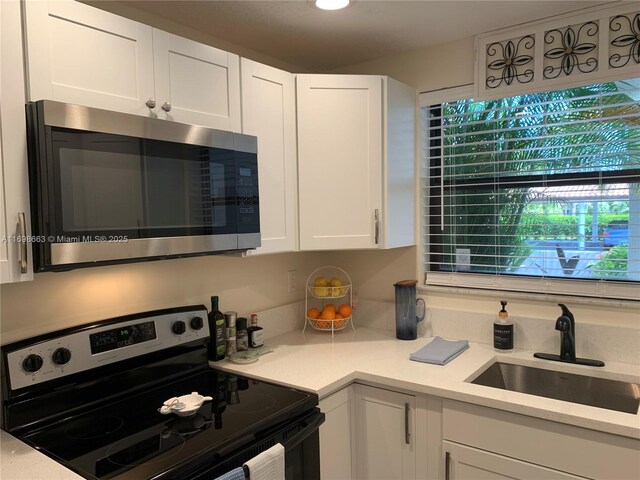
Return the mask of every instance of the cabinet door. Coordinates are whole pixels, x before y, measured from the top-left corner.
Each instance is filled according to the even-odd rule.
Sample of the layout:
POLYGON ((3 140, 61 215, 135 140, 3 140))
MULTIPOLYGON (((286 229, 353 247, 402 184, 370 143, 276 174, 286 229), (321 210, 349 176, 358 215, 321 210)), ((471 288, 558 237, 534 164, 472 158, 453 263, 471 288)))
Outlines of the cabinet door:
POLYGON ((355 404, 353 387, 349 386, 325 398, 320 401, 320 409, 325 415, 325 421, 320 428, 320 451, 321 479, 326 480, 350 480, 355 477, 355 404))
POLYGON ((258 160, 260 203, 260 222, 262 245, 255 253, 271 253, 297 250, 297 179, 295 121, 295 101, 294 78, 290 73, 260 64, 244 58, 241 60, 242 90, 242 133, 256 136, 258 140, 258 160))
POLYGON ((378 247, 379 230, 376 225, 376 216, 381 222, 382 172, 382 77, 376 76, 323 75, 298 75, 296 79, 297 85, 297 107, 300 222, 300 249, 307 250, 372 248, 378 247))
POLYGON ((30 100, 48 99, 134 114, 149 115, 151 110, 144 103, 154 96, 152 40, 152 31, 150 27, 77 2, 76 1, 25 1, 26 15, 28 62, 28 96, 30 100))
POLYGON ((362 385, 355 385, 356 409, 356 453, 357 462, 356 479, 378 480, 416 479, 416 452, 415 445, 416 431, 415 396, 362 385))
POLYGON ((33 279, 31 244, 17 238, 31 235, 29 201, 26 136, 24 74, 20 2, 14 1, 1 1, 0 6, 0 99, 0 180, 0 282, 5 283, 29 280, 33 279))
POLYGON ((202 125, 213 128, 240 132, 240 97, 239 56, 206 45, 155 29, 153 33, 154 65, 157 106, 155 110, 159 118, 173 120, 185 123, 202 125))
POLYGON ((445 480, 504 480, 508 479, 527 480, 559 480, 580 479, 584 478, 496 454, 450 442, 444 440, 443 444, 445 467, 445 480))

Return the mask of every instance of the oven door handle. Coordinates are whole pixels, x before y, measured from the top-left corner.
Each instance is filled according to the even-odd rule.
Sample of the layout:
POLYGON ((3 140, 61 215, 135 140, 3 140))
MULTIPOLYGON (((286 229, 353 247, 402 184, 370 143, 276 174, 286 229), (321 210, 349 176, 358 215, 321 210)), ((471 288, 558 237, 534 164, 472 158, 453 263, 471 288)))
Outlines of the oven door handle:
POLYGON ((292 437, 283 442, 286 451, 294 448, 319 428, 321 424, 325 422, 325 414, 319 411, 302 419, 299 423, 304 425, 303 429, 292 437))

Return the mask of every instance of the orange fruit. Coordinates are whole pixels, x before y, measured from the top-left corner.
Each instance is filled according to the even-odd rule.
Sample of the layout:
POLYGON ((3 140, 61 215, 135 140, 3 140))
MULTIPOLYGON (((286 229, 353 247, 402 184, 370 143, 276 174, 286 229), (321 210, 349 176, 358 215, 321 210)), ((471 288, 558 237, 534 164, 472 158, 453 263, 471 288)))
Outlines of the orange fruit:
POLYGON ((335 320, 333 325, 334 327, 334 329, 339 329, 344 327, 345 321, 346 320, 341 319, 339 320, 335 320))
POLYGON ((337 320, 342 319, 345 317, 339 313, 336 313, 335 315, 335 319, 337 320))
POLYGON ((321 312, 316 308, 310 308, 307 313, 307 315, 309 318, 316 319, 320 317, 321 312))
POLYGON ((328 304, 323 307, 323 312, 326 311, 330 311, 333 313, 335 313, 337 310, 334 304, 328 304))
POLYGON ((347 318, 351 316, 352 312, 352 309, 350 305, 346 304, 342 304, 338 307, 338 311, 342 316, 343 318, 347 318))
POLYGON ((335 312, 329 309, 324 309, 321 314, 320 317, 321 319, 326 320, 331 320, 335 319, 335 312))

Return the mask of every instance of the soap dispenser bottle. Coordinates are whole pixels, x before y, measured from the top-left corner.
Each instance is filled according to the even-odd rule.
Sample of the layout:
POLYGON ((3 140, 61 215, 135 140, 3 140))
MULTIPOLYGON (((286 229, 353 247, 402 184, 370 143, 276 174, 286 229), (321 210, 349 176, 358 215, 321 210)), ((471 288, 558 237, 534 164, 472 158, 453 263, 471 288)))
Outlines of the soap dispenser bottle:
POLYGON ((502 352, 514 350, 514 324, 510 321, 508 313, 506 310, 507 301, 500 301, 502 308, 498 313, 498 317, 493 326, 494 338, 494 348, 502 352))

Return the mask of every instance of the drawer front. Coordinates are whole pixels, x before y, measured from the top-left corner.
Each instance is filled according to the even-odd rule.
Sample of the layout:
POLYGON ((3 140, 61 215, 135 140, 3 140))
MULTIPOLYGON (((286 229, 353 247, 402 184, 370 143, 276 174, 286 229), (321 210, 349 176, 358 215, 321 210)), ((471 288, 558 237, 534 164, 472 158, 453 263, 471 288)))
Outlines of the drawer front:
POLYGON ((640 478, 640 441, 632 439, 512 413, 460 402, 445 400, 443 406, 443 435, 444 439, 536 464, 590 478, 615 479, 627 480, 633 478, 640 478))

